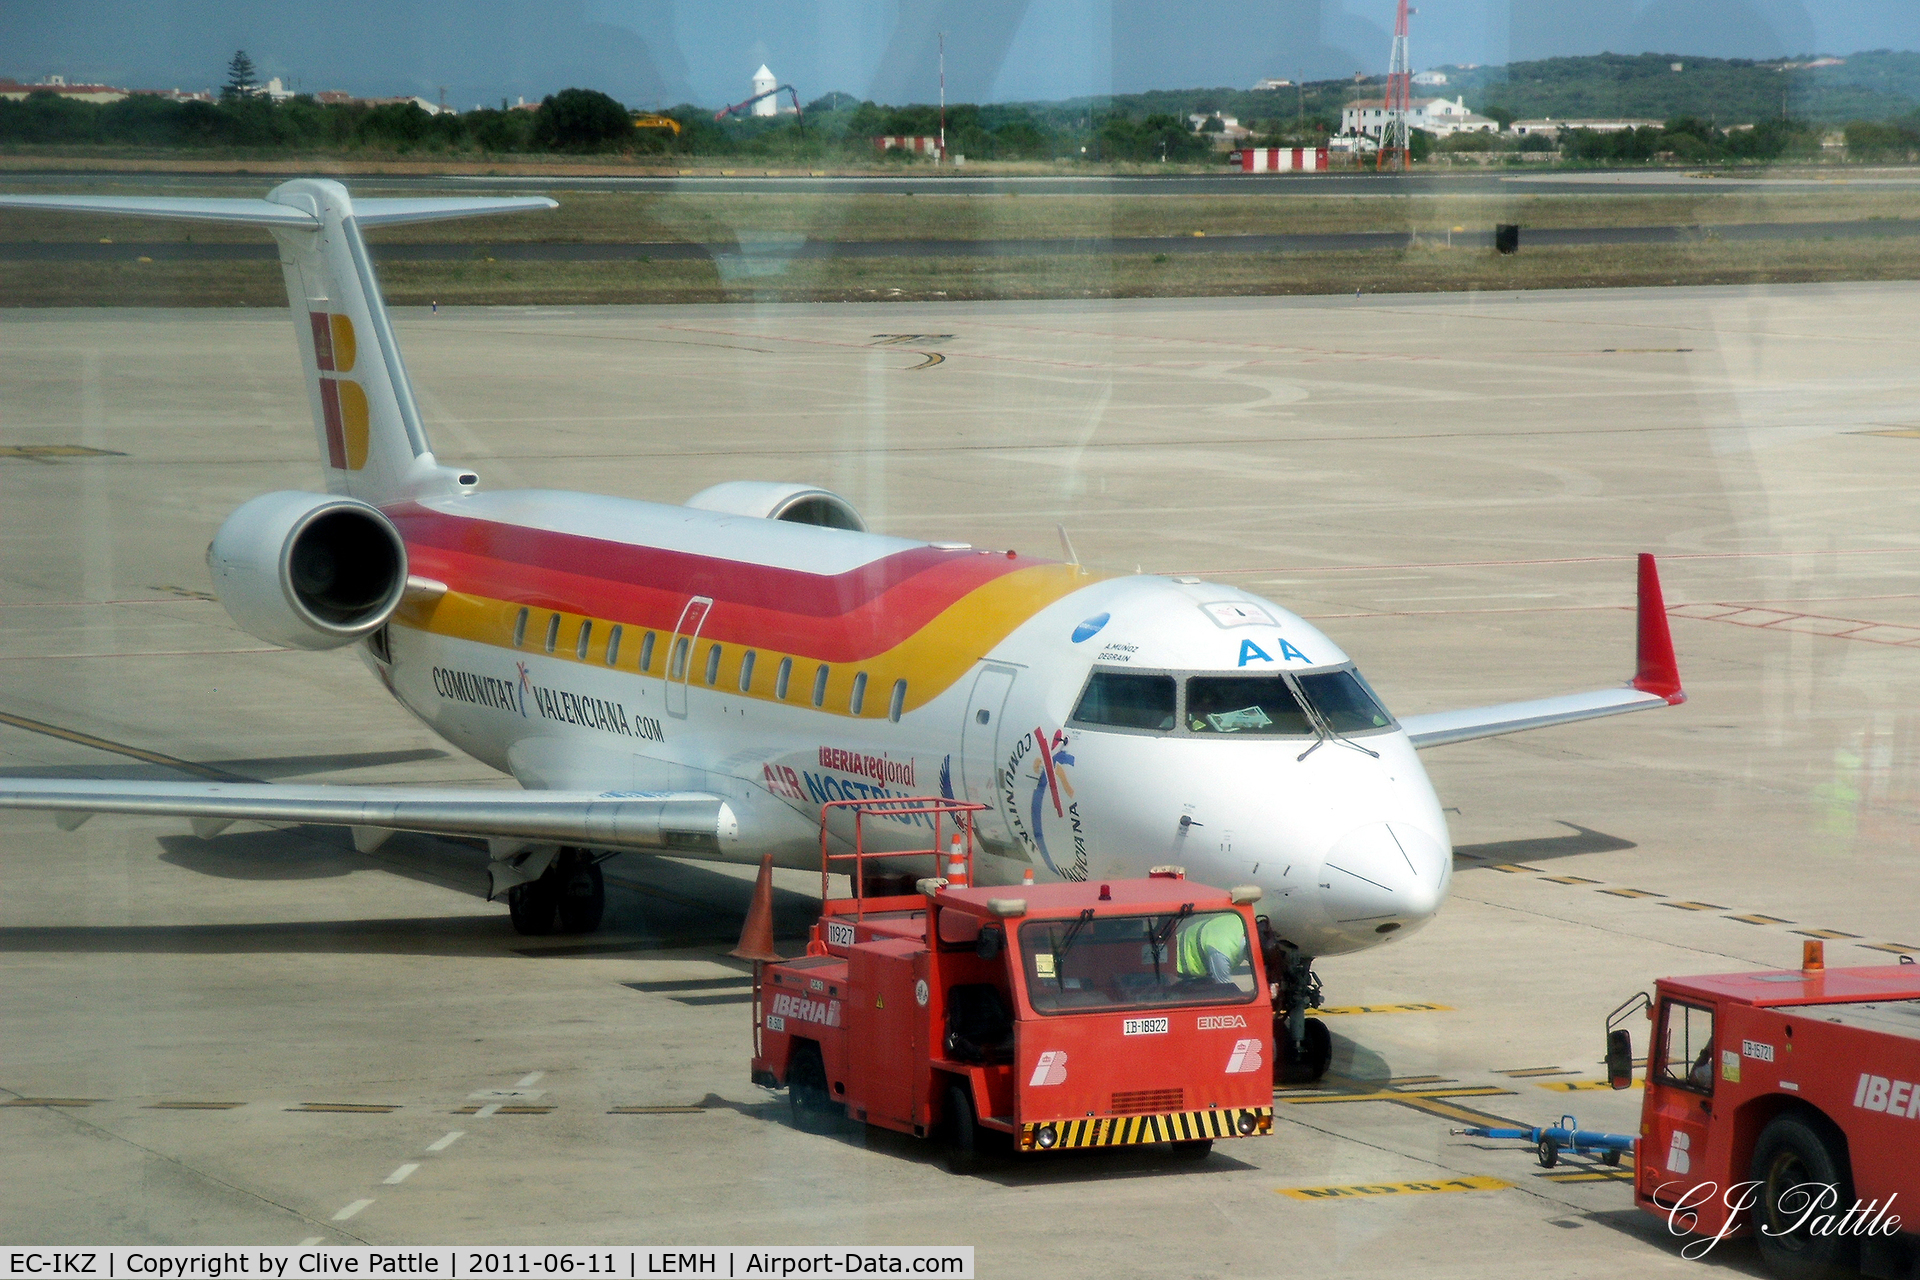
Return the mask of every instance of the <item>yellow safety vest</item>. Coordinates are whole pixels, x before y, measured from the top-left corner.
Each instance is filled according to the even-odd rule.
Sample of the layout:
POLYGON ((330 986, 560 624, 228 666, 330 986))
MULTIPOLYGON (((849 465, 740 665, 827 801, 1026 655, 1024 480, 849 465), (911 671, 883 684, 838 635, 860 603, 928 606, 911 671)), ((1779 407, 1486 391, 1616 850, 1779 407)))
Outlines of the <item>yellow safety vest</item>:
POLYGON ((1177 955, 1177 972, 1184 977, 1208 977, 1210 972, 1205 953, 1209 949, 1219 951, 1237 966, 1247 949, 1247 937, 1244 922, 1237 913, 1224 912, 1210 915, 1196 923, 1190 923, 1180 930, 1177 955))

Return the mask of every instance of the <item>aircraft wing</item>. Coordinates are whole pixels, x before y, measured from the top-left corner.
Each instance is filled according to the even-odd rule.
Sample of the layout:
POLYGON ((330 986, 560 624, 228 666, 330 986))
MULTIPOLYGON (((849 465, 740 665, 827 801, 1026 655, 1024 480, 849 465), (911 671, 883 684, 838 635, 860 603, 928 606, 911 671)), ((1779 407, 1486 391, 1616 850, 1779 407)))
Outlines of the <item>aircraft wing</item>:
POLYGON ((663 849, 695 854, 717 854, 738 836, 738 820, 721 796, 699 792, 613 792, 527 791, 330 785, 0 778, 0 808, 52 811, 61 826, 72 831, 95 812, 188 818, 200 835, 212 835, 234 821, 338 825, 352 828, 356 845, 367 851, 393 831, 625 849, 663 849))
POLYGON ((1400 722, 1416 748, 1425 748, 1683 703, 1687 699, 1680 682, 1654 556, 1642 553, 1638 563, 1637 672, 1631 683, 1624 687, 1474 708, 1405 717, 1400 722))

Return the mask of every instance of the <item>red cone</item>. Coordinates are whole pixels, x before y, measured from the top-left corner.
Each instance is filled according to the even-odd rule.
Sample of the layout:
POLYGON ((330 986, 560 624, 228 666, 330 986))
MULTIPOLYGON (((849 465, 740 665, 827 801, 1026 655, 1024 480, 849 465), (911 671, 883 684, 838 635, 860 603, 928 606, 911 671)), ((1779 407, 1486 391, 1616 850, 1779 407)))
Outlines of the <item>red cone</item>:
POLYGON ((739 944, 730 954, 734 957, 764 963, 779 962, 782 958, 774 950, 772 919, 772 855, 763 855, 751 903, 744 922, 739 944))

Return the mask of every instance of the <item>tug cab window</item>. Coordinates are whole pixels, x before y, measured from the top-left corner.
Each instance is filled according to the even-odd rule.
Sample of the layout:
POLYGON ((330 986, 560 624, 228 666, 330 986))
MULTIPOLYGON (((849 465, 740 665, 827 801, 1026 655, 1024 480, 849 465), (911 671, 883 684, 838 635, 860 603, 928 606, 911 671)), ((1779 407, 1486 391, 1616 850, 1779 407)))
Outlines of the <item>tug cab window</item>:
POLYGON ((1711 1009, 1669 1000, 1665 1005, 1655 1076, 1662 1083, 1705 1093, 1712 1093, 1714 1073, 1714 1016, 1711 1009))
POLYGON ((1102 1009, 1125 1010, 1196 1004, 1244 1003, 1255 997, 1250 941, 1244 919, 1235 911, 1028 921, 1018 929, 1023 973, 1030 1003, 1040 1015, 1102 1009))
POLYGON ((1164 732, 1174 728, 1176 713, 1176 683, 1171 676, 1097 670, 1092 675, 1071 719, 1077 724, 1126 729, 1164 732))

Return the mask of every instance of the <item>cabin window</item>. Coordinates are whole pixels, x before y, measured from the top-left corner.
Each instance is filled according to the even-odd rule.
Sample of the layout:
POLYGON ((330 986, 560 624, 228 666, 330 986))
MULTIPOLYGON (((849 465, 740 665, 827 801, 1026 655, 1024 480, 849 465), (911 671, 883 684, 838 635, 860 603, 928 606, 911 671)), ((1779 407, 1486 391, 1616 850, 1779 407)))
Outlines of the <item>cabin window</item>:
POLYGON ((591 621, 583 619, 579 627, 576 645, 576 656, 578 660, 585 661, 591 640, 592 625, 591 621))
POLYGON ((1663 1005, 1662 1034, 1653 1077, 1663 1083, 1708 1093, 1713 1091, 1715 1066, 1714 1015, 1711 1009, 1670 1000, 1663 1005))
POLYGON ((821 708, 824 704, 830 670, 828 664, 820 664, 817 669, 814 681, 812 695, 812 705, 816 708, 821 708))
POLYGON ((722 656, 722 647, 717 643, 710 646, 705 667, 705 681, 707 685, 712 686, 717 682, 722 656))
POLYGON ((775 685, 775 695, 777 699, 783 700, 787 698, 793 666, 793 659, 789 656, 782 659, 777 670, 775 685))
POLYGON ((750 691, 756 659, 756 652, 748 649, 743 656, 740 671, 739 682, 739 689, 743 694, 750 691))
POLYGON ((607 648, 605 659, 607 665, 611 666, 616 664, 623 631, 621 625, 614 625, 609 632, 607 648))
POLYGON ((513 645, 517 648, 522 647, 524 644, 529 615, 529 610, 523 606, 518 612, 513 631, 513 645))
POLYGON ((856 717, 862 714, 866 689, 868 681, 868 675, 865 671, 856 673, 853 683, 849 706, 850 713, 856 717))
POLYGON ((549 622, 547 626, 544 649, 549 654, 554 653, 556 649, 561 619, 559 614, 550 614, 549 622))
POLYGON ((682 680, 686 678, 691 642, 689 637, 680 637, 674 645, 669 667, 669 678, 673 680, 682 680))
POLYGON ((639 669, 644 672, 650 670, 656 639, 656 633, 652 631, 647 631, 643 638, 639 662, 639 669))
POLYGON ((1171 676, 1097 669, 1092 675, 1071 718, 1077 724, 1134 730, 1169 731, 1175 727, 1176 685, 1171 676))
POLYGON ((890 699, 888 712, 889 720, 894 723, 898 723, 902 717, 907 690, 907 681, 901 678, 894 683, 890 699))

